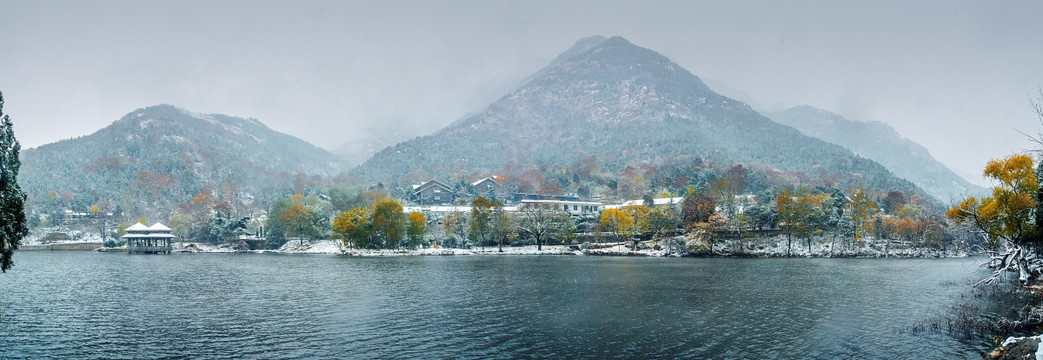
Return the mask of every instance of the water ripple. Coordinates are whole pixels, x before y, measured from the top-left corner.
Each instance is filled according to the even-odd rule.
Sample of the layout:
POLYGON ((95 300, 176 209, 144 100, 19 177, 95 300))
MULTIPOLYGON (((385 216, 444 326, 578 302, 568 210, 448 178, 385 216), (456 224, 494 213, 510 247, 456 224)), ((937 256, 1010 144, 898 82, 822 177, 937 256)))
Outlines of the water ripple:
POLYGON ((941 335, 903 336, 899 330, 914 320, 940 313, 968 289, 959 285, 975 275, 975 260, 799 260, 669 259, 569 257, 419 257, 370 259, 350 257, 219 254, 176 254, 168 256, 130 256, 123 254, 19 252, 19 266, 0 277, 3 322, 0 326, 0 359, 43 358, 111 359, 192 358, 237 359, 382 358, 750 358, 922 358, 975 357, 976 348, 941 335))

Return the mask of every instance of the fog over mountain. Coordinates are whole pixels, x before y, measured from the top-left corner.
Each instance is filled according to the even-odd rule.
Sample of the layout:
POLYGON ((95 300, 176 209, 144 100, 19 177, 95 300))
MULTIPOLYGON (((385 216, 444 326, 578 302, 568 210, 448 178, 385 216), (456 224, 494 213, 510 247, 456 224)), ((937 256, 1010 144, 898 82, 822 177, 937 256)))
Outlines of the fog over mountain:
POLYGON ((758 1, 659 1, 652 3, 583 0, 506 2, 440 1, 367 2, 307 0, 290 2, 168 1, 127 2, 102 0, 85 2, 7 1, 0 12, 0 33, 5 34, 4 56, 0 56, 0 82, 20 140, 26 148, 91 133, 136 108, 164 102, 201 112, 231 114, 263 120, 270 127, 333 151, 347 142, 367 142, 369 128, 395 128, 405 139, 431 133, 486 106, 521 84, 577 39, 594 34, 619 35, 669 56, 676 64, 739 89, 762 106, 813 104, 851 119, 882 120, 903 136, 924 146, 938 160, 962 174, 979 175, 985 161, 1034 146, 1014 130, 1033 132, 1039 127, 1026 99, 1043 85, 1043 47, 1030 45, 1043 43, 1043 3, 1034 1, 989 2, 957 0, 940 7, 933 3, 758 1))

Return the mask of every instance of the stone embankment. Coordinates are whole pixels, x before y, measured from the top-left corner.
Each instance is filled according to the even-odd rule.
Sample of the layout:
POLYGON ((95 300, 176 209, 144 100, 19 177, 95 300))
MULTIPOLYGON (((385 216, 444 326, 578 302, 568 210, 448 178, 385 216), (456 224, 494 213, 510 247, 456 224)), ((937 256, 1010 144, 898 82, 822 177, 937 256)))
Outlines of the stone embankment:
POLYGON ((87 251, 102 248, 103 244, 100 242, 82 242, 78 243, 68 242, 63 243, 22 245, 17 249, 20 251, 87 251))

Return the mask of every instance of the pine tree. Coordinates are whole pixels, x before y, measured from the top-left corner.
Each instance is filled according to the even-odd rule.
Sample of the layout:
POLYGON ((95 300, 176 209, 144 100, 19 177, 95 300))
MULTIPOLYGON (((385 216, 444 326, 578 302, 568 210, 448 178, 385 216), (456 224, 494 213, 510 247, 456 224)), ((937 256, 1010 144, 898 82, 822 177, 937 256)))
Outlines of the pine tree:
POLYGON ((4 97, 0 94, 0 145, 0 272, 5 272, 13 265, 12 256, 21 241, 28 233, 24 208, 26 195, 21 189, 17 182, 17 176, 20 165, 19 156, 20 146, 14 135, 11 121, 8 115, 3 114, 4 97))

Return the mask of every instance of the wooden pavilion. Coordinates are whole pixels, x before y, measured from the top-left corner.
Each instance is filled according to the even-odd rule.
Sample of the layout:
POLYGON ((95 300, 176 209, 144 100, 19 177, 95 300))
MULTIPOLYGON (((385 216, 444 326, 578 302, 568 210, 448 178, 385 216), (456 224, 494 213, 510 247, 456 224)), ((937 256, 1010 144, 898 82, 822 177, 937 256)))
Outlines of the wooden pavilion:
POLYGON ((171 234, 172 229, 158 222, 150 227, 140 223, 137 223, 126 229, 126 234, 122 236, 126 243, 127 252, 130 254, 169 254, 172 249, 171 241, 175 236, 171 234))

